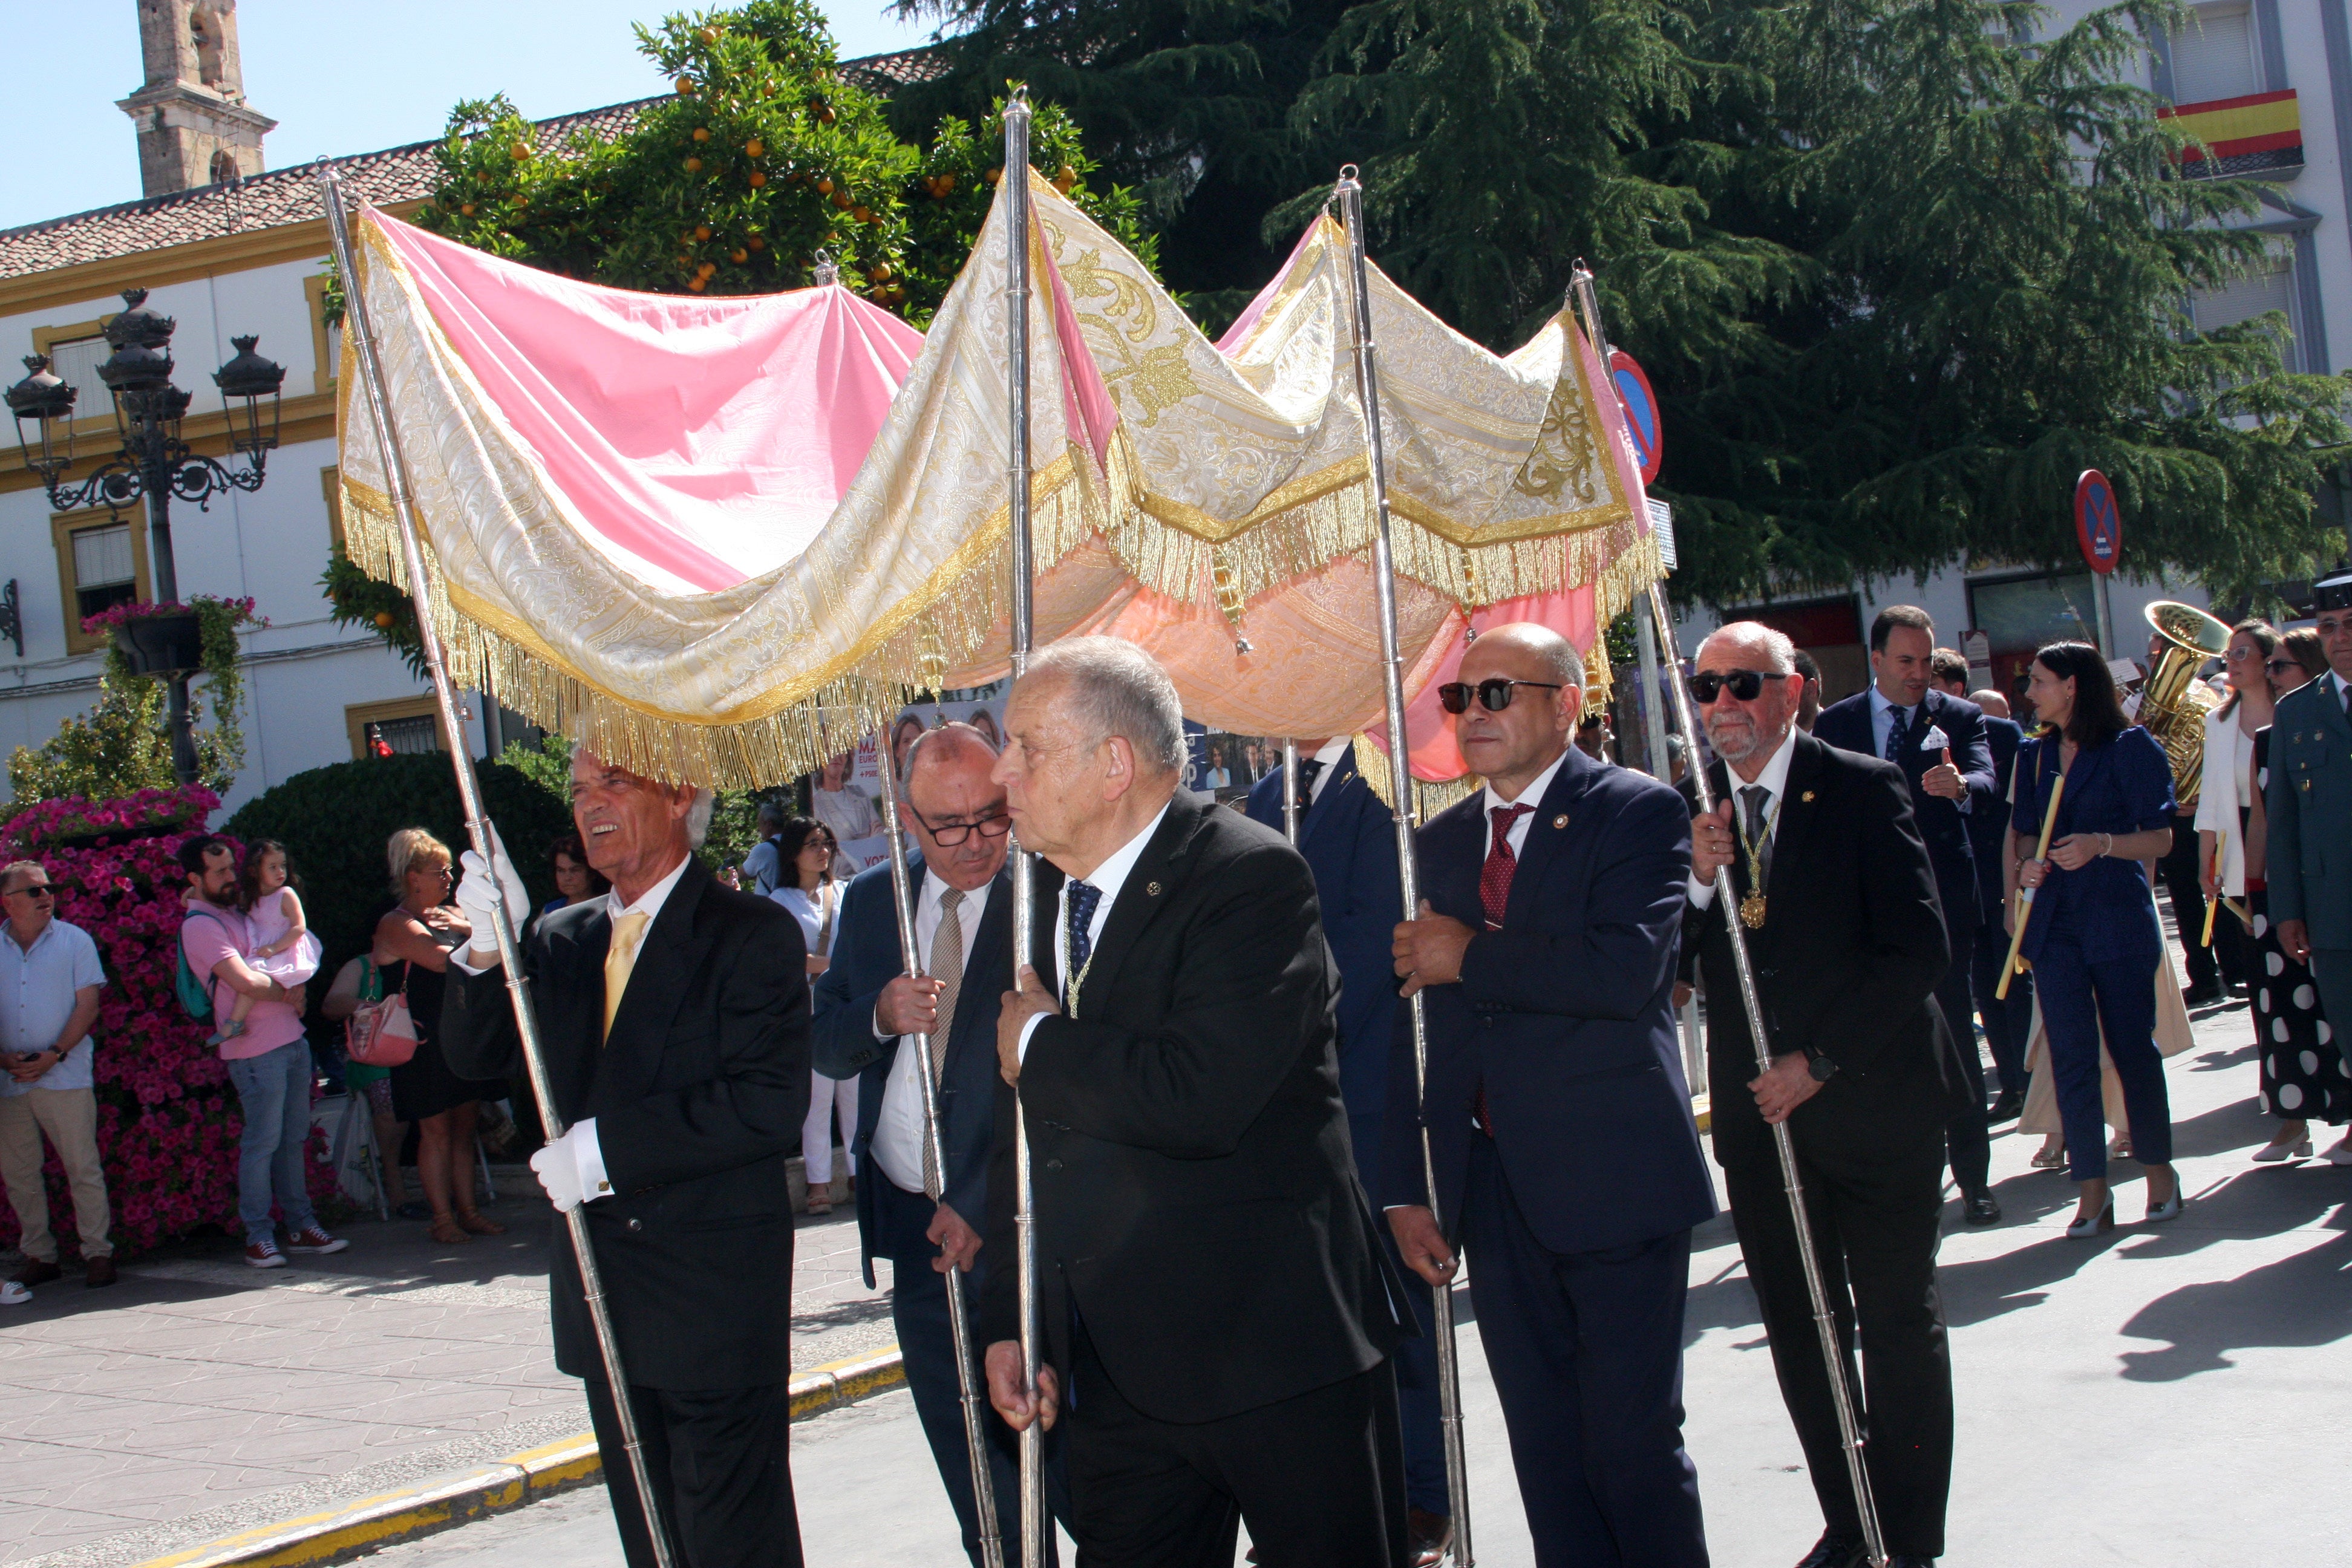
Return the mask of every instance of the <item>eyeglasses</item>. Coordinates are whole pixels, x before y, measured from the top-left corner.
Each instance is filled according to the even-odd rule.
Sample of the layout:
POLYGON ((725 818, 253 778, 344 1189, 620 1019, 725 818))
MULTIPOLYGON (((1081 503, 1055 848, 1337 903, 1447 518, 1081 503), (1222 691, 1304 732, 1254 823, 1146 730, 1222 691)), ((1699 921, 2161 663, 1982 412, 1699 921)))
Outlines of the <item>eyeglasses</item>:
POLYGON ((8 896, 22 896, 39 899, 54 898, 54 893, 50 885, 45 883, 31 885, 11 890, 8 896))
POLYGON ((1727 673, 1703 672, 1690 678, 1688 688, 1694 701, 1702 706, 1711 705, 1727 689, 1733 698, 1742 701, 1752 701, 1759 696, 1768 679, 1780 679, 1780 677, 1752 669, 1742 669, 1727 673))
POLYGON ((2292 670, 2301 668, 2299 662, 2285 658, 2272 658, 2265 663, 2264 668, 2266 673, 2274 678, 2282 676, 2292 670))
POLYGON ((2226 658, 2233 663, 2255 657, 2257 650, 2251 647, 2231 647, 2226 653, 2226 658))
POLYGON ((1496 678, 1480 682, 1475 687, 1459 682, 1442 684, 1437 689, 1443 709, 1450 714, 1461 714, 1468 710, 1474 692, 1481 706, 1488 712, 1501 712, 1510 706, 1517 687, 1527 687, 1552 690, 1561 689, 1561 684, 1496 678))
POLYGON ((999 811, 981 817, 973 822, 935 825, 910 806, 909 810, 935 843, 942 848, 956 847, 965 843, 976 830, 985 839, 1003 838, 1011 832, 1013 825, 1009 813, 999 811))

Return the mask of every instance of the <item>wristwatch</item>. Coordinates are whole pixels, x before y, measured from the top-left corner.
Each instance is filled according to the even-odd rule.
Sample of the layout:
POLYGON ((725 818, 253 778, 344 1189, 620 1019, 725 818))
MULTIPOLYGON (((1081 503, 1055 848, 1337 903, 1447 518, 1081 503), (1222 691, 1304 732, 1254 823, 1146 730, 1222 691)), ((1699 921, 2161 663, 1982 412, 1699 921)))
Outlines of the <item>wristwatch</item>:
POLYGON ((1809 1074, 1816 1082, 1826 1083, 1840 1070, 1838 1063, 1833 1059, 1822 1055, 1816 1055, 1810 1058, 1808 1064, 1809 1074))

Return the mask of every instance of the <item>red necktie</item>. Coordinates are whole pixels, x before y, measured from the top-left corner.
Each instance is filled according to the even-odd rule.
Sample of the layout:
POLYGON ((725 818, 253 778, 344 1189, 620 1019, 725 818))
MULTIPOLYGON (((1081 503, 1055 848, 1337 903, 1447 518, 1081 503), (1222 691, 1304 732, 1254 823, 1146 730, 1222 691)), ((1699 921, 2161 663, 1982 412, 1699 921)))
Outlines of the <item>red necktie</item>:
POLYGON ((1480 875, 1480 892, 1488 931, 1501 930, 1517 863, 1508 835, 1517 817, 1534 811, 1532 805, 1489 807, 1492 823, 1491 844, 1480 875))

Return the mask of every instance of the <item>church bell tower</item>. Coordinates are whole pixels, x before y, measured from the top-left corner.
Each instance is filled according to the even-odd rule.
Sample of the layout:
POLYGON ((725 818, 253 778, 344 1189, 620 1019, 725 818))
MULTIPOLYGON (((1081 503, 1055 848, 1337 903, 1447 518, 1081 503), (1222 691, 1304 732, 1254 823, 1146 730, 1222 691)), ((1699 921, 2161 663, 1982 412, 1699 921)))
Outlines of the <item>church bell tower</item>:
POLYGON ((248 107, 245 101, 234 0, 137 0, 145 79, 140 90, 117 104, 136 124, 144 195, 154 196, 258 174, 264 169, 263 136, 278 123, 248 107))

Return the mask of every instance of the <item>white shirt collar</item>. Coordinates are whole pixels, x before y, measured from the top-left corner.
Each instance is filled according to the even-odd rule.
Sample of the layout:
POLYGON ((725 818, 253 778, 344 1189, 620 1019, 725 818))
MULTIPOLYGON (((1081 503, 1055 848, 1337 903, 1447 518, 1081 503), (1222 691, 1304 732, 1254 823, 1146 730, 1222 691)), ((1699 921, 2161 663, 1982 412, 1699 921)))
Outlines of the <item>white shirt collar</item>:
POLYGON ((1331 780, 1340 762, 1352 749, 1354 737, 1342 735, 1331 738, 1309 759, 1323 764, 1307 791, 1307 804, 1313 804, 1331 780))
POLYGON ((1900 708, 1907 713, 1925 708, 1925 696, 1920 703, 1914 708, 1905 708, 1887 698, 1874 680, 1867 687, 1874 716, 1880 716, 1900 708))
POLYGON ((690 852, 673 870, 651 887, 634 904, 623 905, 616 887, 609 889, 606 897, 609 918, 616 921, 625 914, 641 913, 646 916, 648 931, 693 858, 690 852))
POLYGON ((1751 785, 1727 764, 1727 784, 1741 821, 1745 821, 1745 804, 1738 793, 1744 788, 1760 786, 1769 792, 1764 810, 1771 815, 1784 794, 1799 731, 1792 721, 1789 733, 1751 785))
POLYGON ((1101 896, 1097 905, 1096 921, 1099 922, 1117 900, 1125 882, 1146 847, 1164 818, 1172 801, 1168 802, 1143 828, 1105 859, 1091 874, 1081 879, 1100 890, 1101 896))
POLYGON ((1482 813, 1489 813, 1494 809, 1523 805, 1531 808, 1539 805, 1559 769, 1564 765, 1569 751, 1564 748, 1559 756, 1532 781, 1514 802, 1502 799, 1490 782, 1483 791, 1482 813))
MULTIPOLYGON (((928 913, 935 921, 942 912, 944 898, 950 887, 927 863, 919 894, 919 918, 928 913)), ((964 890, 964 900, 959 914, 960 920, 973 920, 984 912, 997 881, 993 878, 977 889, 964 890)))

